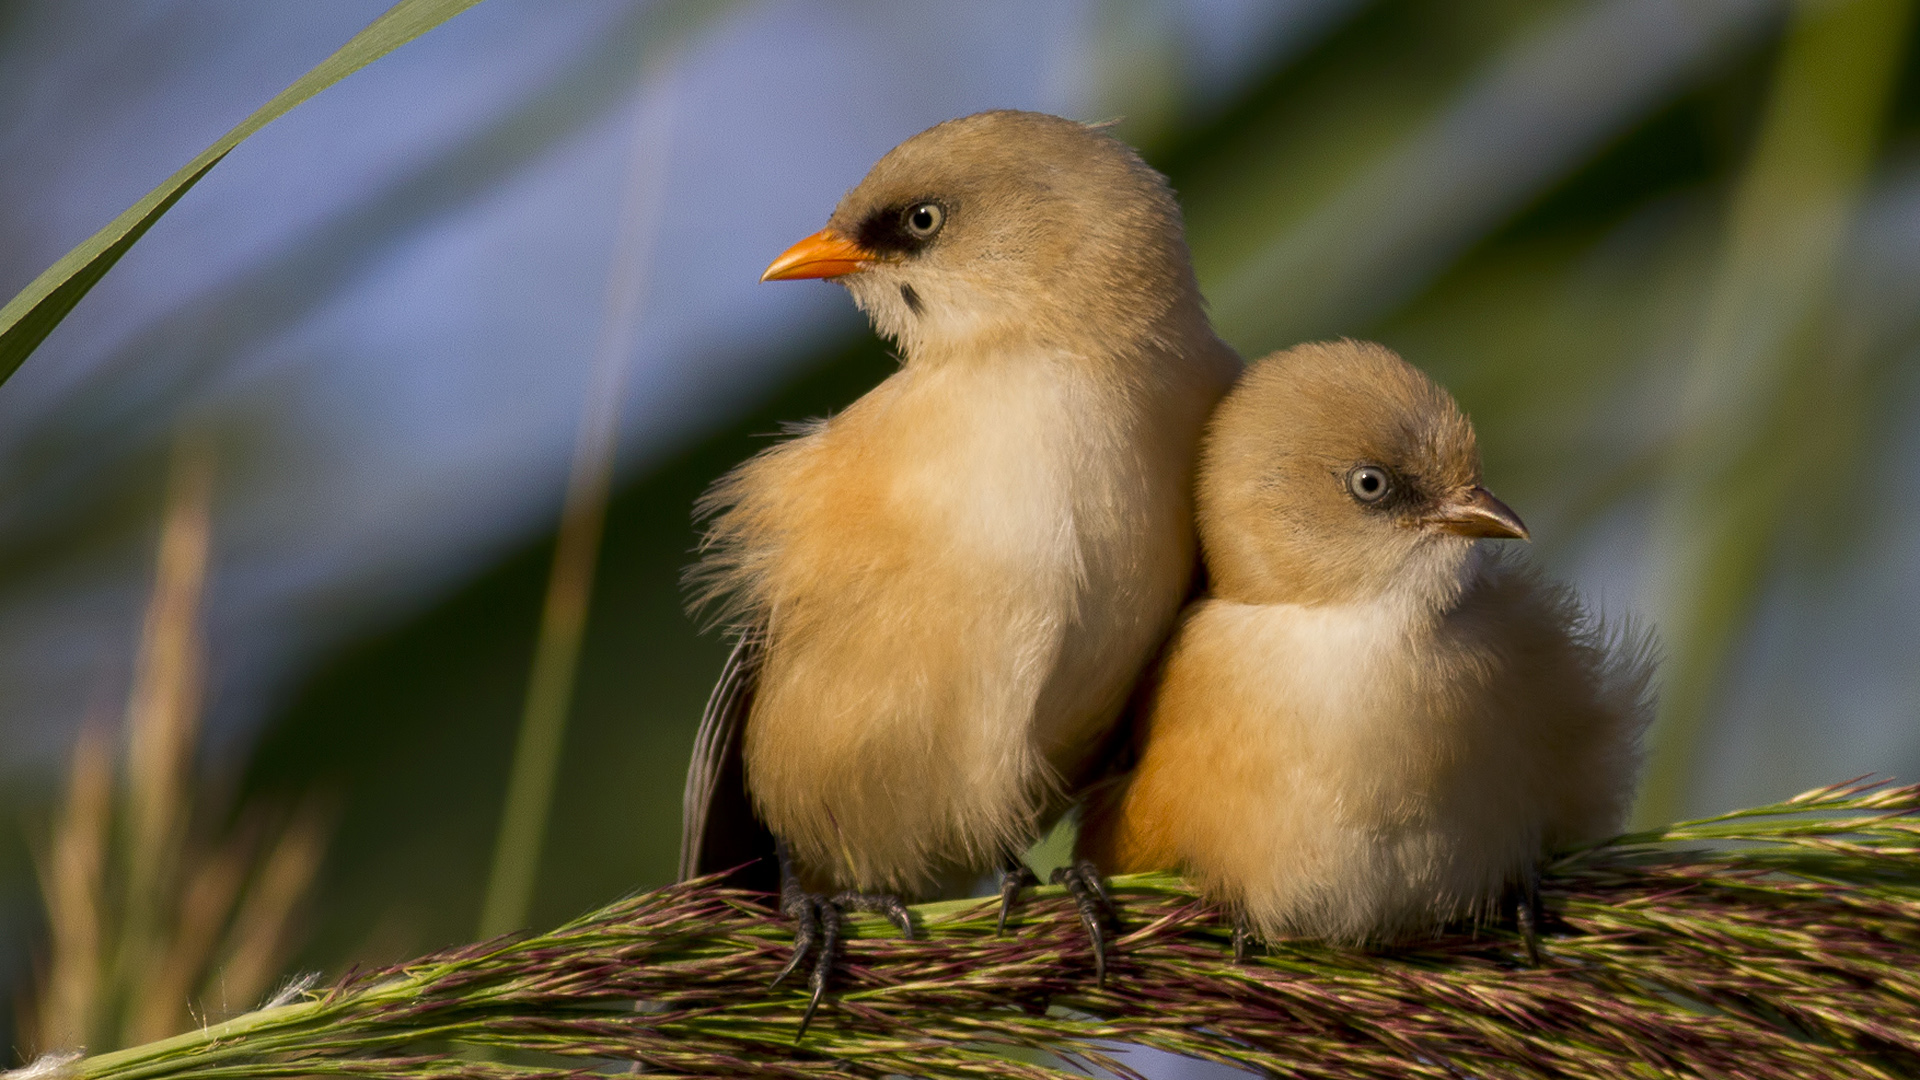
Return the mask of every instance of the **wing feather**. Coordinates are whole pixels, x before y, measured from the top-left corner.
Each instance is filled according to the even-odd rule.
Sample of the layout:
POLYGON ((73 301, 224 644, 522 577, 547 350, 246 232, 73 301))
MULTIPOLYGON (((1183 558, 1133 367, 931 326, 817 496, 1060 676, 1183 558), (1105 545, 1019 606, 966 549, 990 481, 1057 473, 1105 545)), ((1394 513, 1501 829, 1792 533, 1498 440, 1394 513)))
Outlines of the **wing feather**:
POLYGON ((706 706, 696 738, 683 795, 683 818, 678 877, 682 880, 735 868, 726 883, 741 887, 776 892, 779 883, 774 838, 755 813, 745 784, 742 740, 751 709, 762 650, 762 635, 751 629, 740 634, 706 706))

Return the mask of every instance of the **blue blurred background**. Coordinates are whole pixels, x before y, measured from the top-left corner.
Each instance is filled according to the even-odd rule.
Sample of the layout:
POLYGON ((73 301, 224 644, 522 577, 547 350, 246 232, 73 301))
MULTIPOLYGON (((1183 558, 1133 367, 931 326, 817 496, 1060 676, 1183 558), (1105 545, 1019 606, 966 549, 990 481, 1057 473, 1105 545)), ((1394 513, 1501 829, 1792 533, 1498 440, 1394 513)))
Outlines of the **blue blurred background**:
MULTIPOLYGON (((1665 699, 1642 815, 1657 820, 1765 801, 1861 773, 1920 774, 1920 424, 1914 423, 1920 300, 1920 82, 1909 5, 1891 0, 1204 0, 1063 0, 959 4, 757 0, 489 0, 307 103, 242 146, 156 225, 0 393, 0 807, 0 977, 26 1000, 50 969, 41 891, 58 861, 70 756, 87 718, 117 725, 135 677, 173 448, 184 430, 211 447, 211 542, 201 622, 207 671, 193 758, 219 833, 249 805, 322 798, 327 838, 275 963, 330 971, 472 937, 495 836, 571 454, 599 356, 619 367, 617 480, 531 918, 547 924, 671 875, 684 756, 725 646, 683 613, 694 496, 784 423, 839 409, 893 368, 839 288, 755 281, 890 146, 943 118, 1007 106, 1106 120, 1174 180, 1220 332, 1249 357, 1314 336, 1377 337, 1447 382, 1480 426, 1490 485, 1533 526, 1532 554, 1609 615, 1653 624, 1666 644, 1665 699)), ((0 292, 11 293, 383 11, 385 2, 10 0, 0 4, 0 292)))

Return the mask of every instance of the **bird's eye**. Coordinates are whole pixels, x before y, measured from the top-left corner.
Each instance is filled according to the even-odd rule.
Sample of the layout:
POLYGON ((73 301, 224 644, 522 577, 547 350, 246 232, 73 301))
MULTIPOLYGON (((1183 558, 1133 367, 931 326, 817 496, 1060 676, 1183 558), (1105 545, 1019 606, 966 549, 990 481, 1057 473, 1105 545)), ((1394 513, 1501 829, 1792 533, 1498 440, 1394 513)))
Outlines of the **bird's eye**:
POLYGON ((937 203, 927 202, 912 206, 905 212, 904 223, 906 230, 914 237, 920 239, 929 239, 939 231, 944 223, 945 213, 944 208, 937 203))
POLYGON ((1377 465, 1359 465, 1349 471, 1346 478, 1347 487, 1354 498, 1365 504, 1379 503, 1392 489, 1392 479, 1387 470, 1377 465))

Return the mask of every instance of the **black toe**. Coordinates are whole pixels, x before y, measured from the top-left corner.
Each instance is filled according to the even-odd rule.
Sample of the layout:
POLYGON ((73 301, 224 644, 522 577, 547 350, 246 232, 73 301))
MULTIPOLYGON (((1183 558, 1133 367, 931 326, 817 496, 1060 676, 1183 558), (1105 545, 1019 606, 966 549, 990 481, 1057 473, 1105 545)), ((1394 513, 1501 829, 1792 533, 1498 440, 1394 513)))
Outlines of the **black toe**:
POLYGON ((862 911, 882 914, 908 940, 917 940, 909 909, 899 896, 888 894, 869 894, 853 892, 845 892, 834 897, 833 902, 843 911, 862 911))
POLYGON ((1083 926, 1087 933, 1093 954, 1097 986, 1104 989, 1107 969, 1107 931, 1109 927, 1119 928, 1119 920, 1097 870, 1089 861, 1080 862, 1056 869, 1051 876, 1052 883, 1063 884, 1074 901, 1083 926))
POLYGON ((1533 967, 1541 966, 1540 932, 1544 919, 1544 915, 1537 874, 1529 874, 1522 885, 1515 912, 1517 928, 1522 939, 1529 965, 1533 967))
POLYGON ((796 922, 793 951, 788 961, 768 987, 774 990, 799 967, 812 950, 819 933, 821 907, 825 898, 806 893, 792 880, 783 885, 781 912, 796 922))
POLYGON ((916 938, 908 908, 898 896, 854 893, 844 893, 831 897, 806 892, 791 879, 783 888, 781 911, 796 922, 793 954, 769 988, 776 988, 811 957, 812 961, 807 980, 808 1001, 795 1037, 796 1042, 803 1038, 829 991, 839 961, 844 931, 844 913, 850 909, 882 913, 909 940, 916 938))
POLYGON ((1016 856, 1010 856, 1003 866, 1000 876, 1000 903, 996 927, 996 935, 1004 935, 1010 912, 1017 902, 1023 889, 1040 884, 1037 876, 1024 860, 1016 856))
POLYGON ((808 982, 810 993, 808 1002, 795 1036, 795 1044, 801 1041, 826 994, 833 969, 838 957, 842 927, 842 911, 834 901, 821 899, 819 903, 820 944, 808 982))
POLYGON ((1232 945, 1234 964, 1245 963, 1249 954, 1253 934, 1245 916, 1236 914, 1232 935, 1232 945))

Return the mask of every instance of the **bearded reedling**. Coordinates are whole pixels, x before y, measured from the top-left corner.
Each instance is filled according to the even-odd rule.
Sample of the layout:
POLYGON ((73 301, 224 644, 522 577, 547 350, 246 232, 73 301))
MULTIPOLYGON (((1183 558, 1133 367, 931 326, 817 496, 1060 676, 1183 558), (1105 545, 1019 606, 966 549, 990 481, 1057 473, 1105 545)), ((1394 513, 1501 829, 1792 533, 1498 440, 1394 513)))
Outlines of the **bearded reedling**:
POLYGON ((1253 364, 1208 424, 1196 501, 1210 593, 1185 610, 1143 709, 1133 771, 1091 797, 1078 851, 1106 873, 1178 868, 1239 918, 1238 952, 1248 929, 1266 939, 1295 934, 1347 943, 1387 943, 1430 932, 1449 920, 1488 917, 1514 889, 1530 956, 1537 958, 1537 868, 1548 849, 1615 834, 1629 803, 1649 708, 1650 659, 1645 642, 1610 640, 1563 587, 1487 547, 1486 539, 1529 539, 1521 519, 1483 486, 1474 428, 1443 389, 1381 345, 1344 341, 1300 346, 1253 364))
MULTIPOLYGON (((1194 578, 1191 488, 1201 426, 1241 365, 1210 327, 1193 277, 1178 207, 1164 179, 1104 130, 1044 114, 993 111, 940 124, 893 149, 843 199, 825 228, 779 256, 765 279, 836 278, 902 354, 902 369, 841 413, 747 461, 718 483, 704 502, 713 519, 697 574, 739 631, 739 643, 709 706, 688 778, 682 876, 726 870, 758 857, 759 881, 770 884, 771 849, 780 848, 783 907, 799 924, 791 972, 817 943, 809 1018, 826 990, 845 906, 884 910, 910 935, 903 900, 961 893, 984 874, 1003 870, 1003 906, 1022 885, 1020 854, 1058 818, 1098 765, 1136 677, 1163 641, 1194 578)), ((1096 970, 1105 975, 1090 867, 1065 874, 1095 937, 1096 970)))

